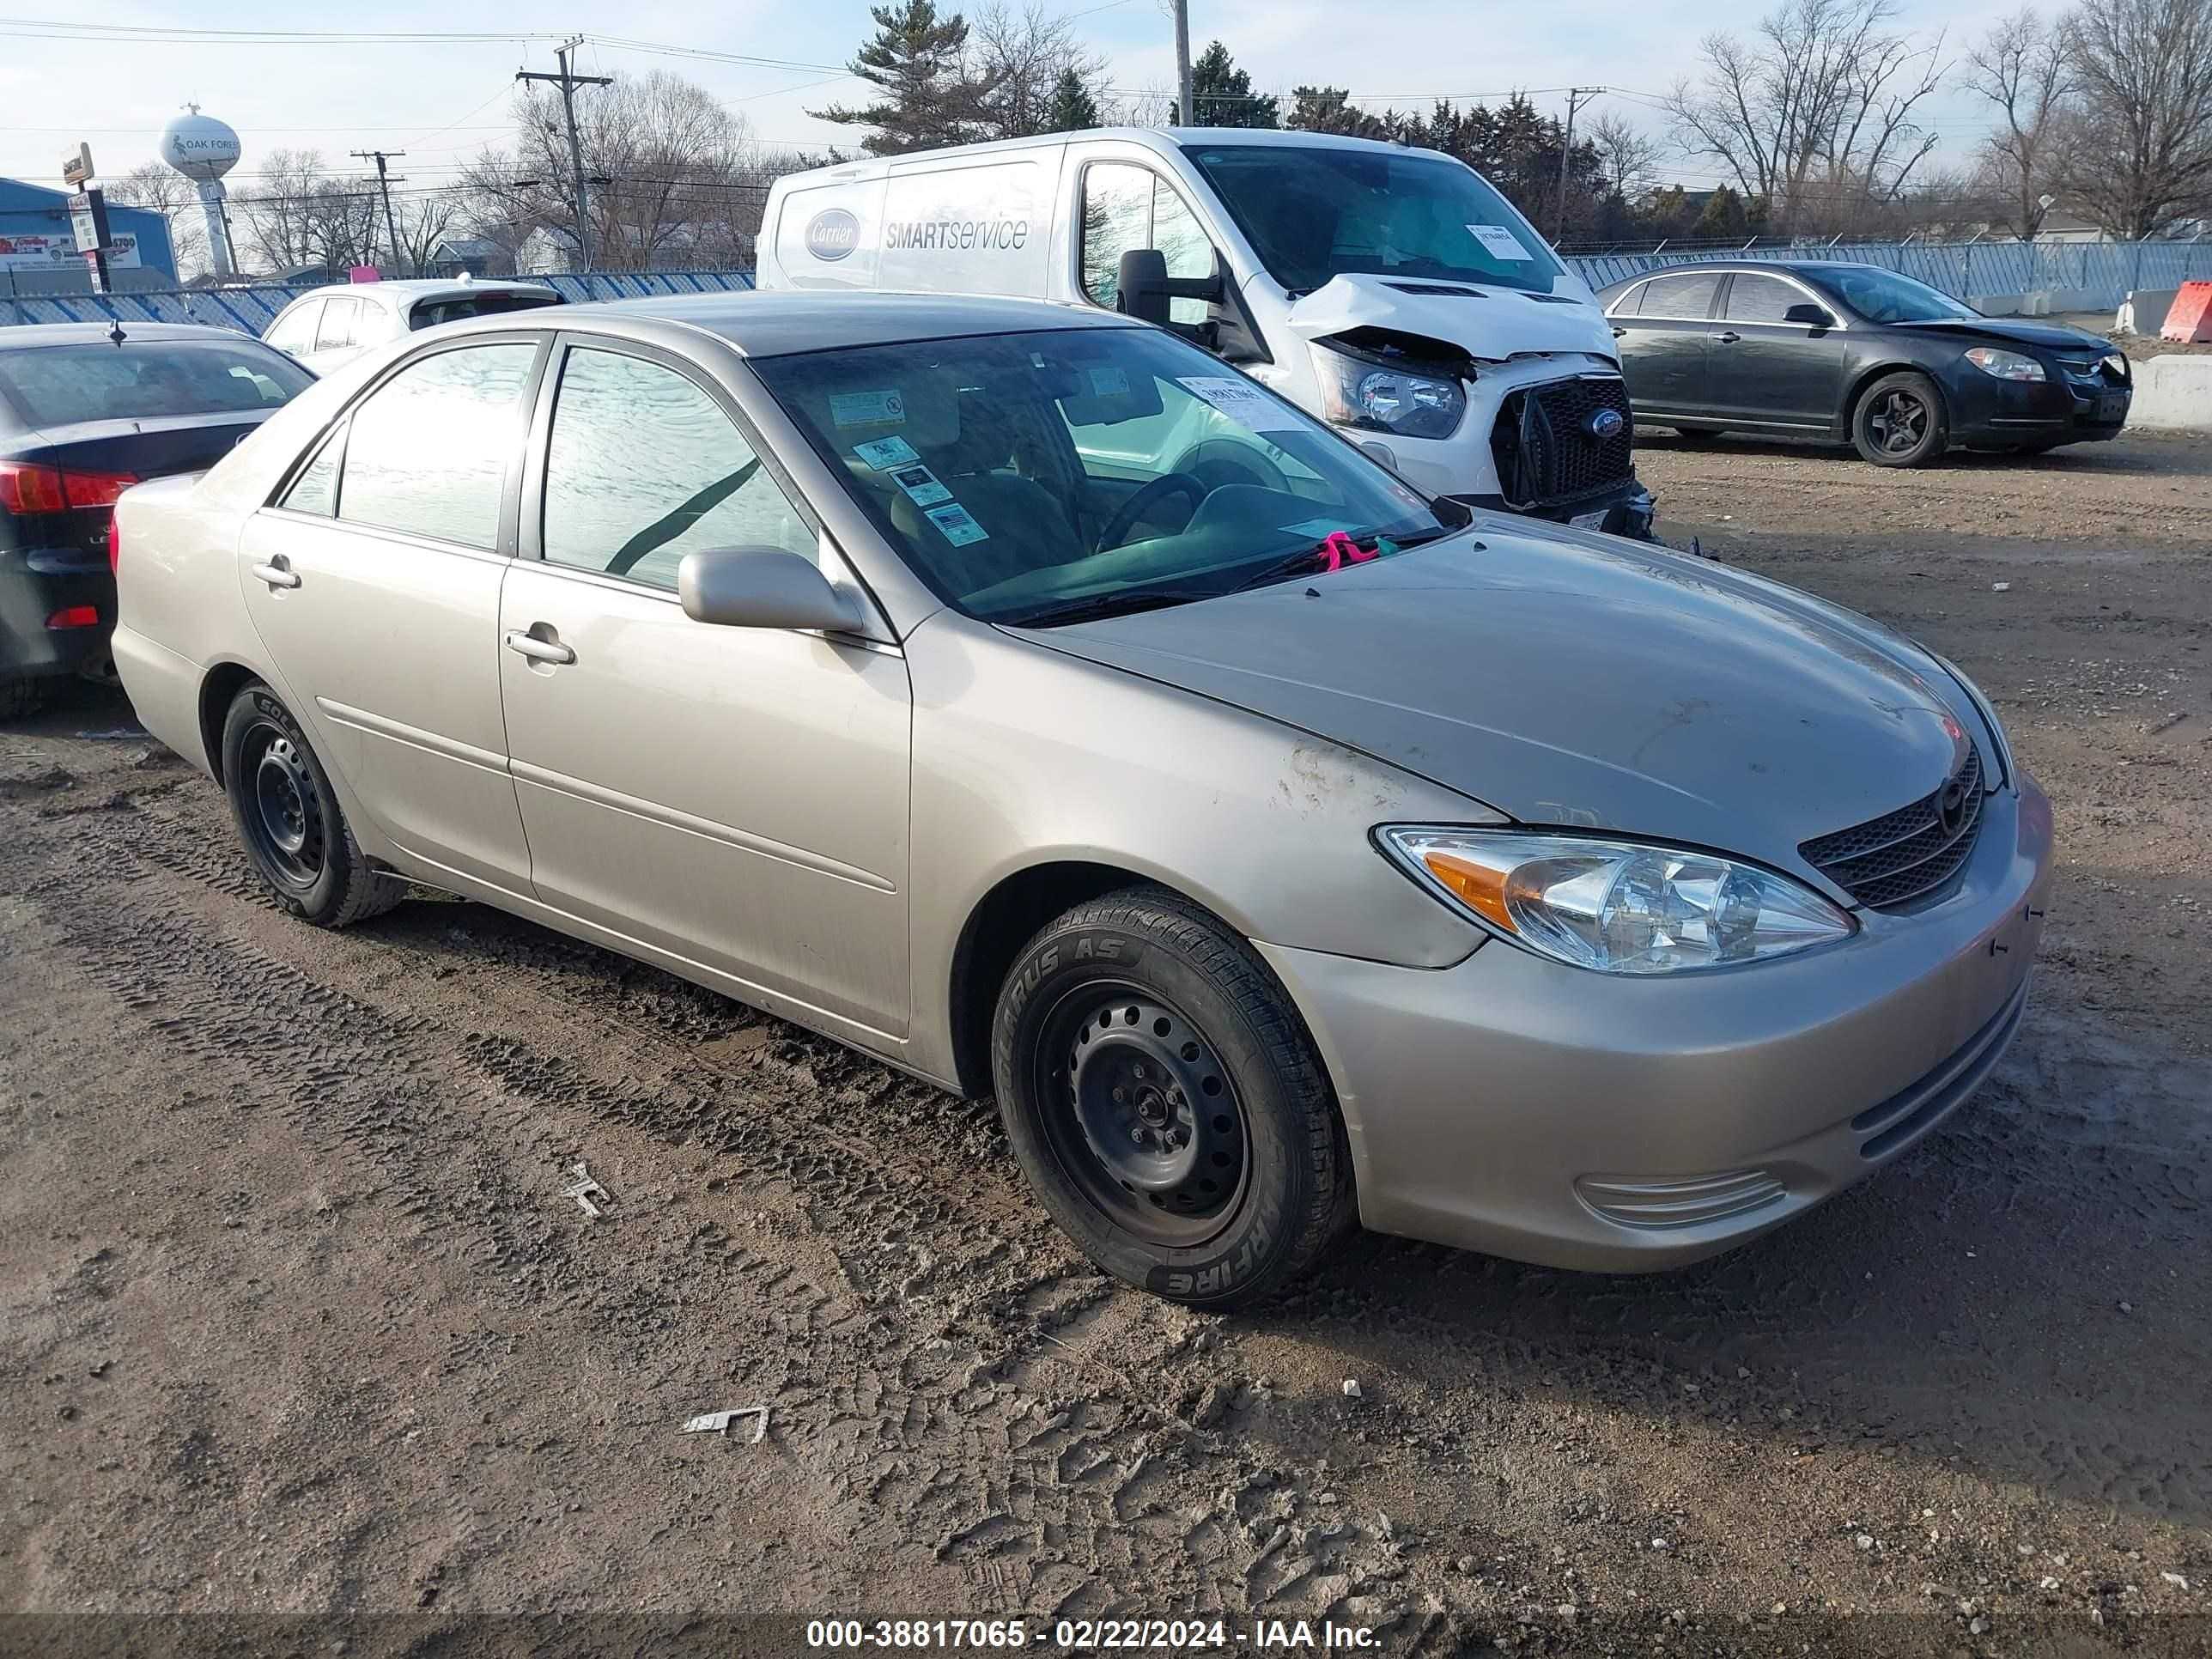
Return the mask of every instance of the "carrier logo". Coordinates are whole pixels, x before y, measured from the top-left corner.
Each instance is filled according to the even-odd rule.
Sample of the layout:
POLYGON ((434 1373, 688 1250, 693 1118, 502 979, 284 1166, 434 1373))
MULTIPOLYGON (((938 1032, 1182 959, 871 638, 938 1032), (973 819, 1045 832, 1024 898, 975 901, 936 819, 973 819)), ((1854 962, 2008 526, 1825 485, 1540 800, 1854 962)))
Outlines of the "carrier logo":
POLYGON ((1619 411, 1607 406, 1592 410, 1583 422, 1584 431, 1592 439, 1601 441, 1619 435, 1625 428, 1625 419, 1619 411))
POLYGON ((832 208, 817 214, 807 225, 804 244, 811 256, 823 261, 838 261, 850 255, 859 244, 860 226, 855 216, 846 210, 832 208))

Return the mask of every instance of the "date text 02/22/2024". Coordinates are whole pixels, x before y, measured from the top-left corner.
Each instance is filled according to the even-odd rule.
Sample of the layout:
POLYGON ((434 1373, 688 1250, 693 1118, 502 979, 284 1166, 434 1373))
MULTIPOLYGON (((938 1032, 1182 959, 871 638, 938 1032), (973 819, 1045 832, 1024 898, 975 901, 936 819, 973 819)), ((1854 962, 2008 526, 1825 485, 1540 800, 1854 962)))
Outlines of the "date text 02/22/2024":
POLYGON ((1012 1619, 830 1620, 809 1620, 805 1635, 809 1649, 1009 1651, 1033 1647, 1049 1651, 1374 1650, 1381 1646, 1379 1633, 1366 1626, 1300 1620, 1267 1619, 1241 1628, 1222 1620, 1062 1620, 1048 1626, 1012 1619))

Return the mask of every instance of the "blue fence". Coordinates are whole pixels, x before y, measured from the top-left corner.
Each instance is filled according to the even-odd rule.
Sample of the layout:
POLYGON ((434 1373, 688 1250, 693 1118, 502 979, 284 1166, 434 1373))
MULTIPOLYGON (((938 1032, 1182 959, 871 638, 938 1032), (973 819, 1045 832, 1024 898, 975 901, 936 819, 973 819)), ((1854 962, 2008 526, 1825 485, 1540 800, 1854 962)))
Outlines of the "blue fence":
MULTIPOLYGON (((258 336, 289 301, 322 284, 270 285, 217 289, 145 291, 98 296, 84 294, 0 298, 0 325, 78 321, 154 321, 223 326, 258 336)), ((553 287, 570 301, 639 298, 669 295, 751 289, 750 273, 731 271, 665 271, 550 276, 525 279, 553 287)))
POLYGON ((2067 295, 2072 301, 2058 309, 2116 309, 2130 290, 2175 288, 2186 280, 2212 278, 2212 243, 2039 241, 2033 243, 1887 243, 1753 247, 1735 255, 1708 248, 1695 251, 1571 256, 1570 261, 1595 289, 1661 267, 1729 258, 1826 259, 1869 264, 1896 270, 1959 297, 2024 295, 2041 291, 2067 295))
MULTIPOLYGON (((1747 249, 1741 257, 1844 259, 1897 270, 1960 298, 2051 291, 2065 298, 2057 309, 2113 310, 2131 289, 2177 288, 2183 281, 2212 279, 2212 241, 2198 243, 2141 242, 1934 243, 1820 245, 1747 249)), ((200 323, 259 334, 287 302, 312 286, 271 285, 216 289, 158 290, 94 297, 88 295, 0 297, 0 325, 110 319, 200 323)), ((751 274, 735 271, 665 271, 538 276, 571 301, 608 300, 750 289, 751 274)), ((1568 262, 1595 289, 1657 268, 1731 257, 1713 249, 1691 251, 1568 256, 1568 262)))

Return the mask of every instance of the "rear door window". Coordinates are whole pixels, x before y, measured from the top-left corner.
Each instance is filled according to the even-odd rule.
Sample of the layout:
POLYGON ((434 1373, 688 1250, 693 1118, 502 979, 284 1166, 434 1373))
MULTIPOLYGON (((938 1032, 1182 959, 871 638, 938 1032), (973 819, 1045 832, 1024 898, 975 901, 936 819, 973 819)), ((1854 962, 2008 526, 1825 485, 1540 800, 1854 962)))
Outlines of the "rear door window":
POLYGON ((1638 314, 1644 318, 1699 320, 1708 318, 1722 279, 1718 273, 1686 273, 1655 278, 1646 289, 1638 314))
POLYGON ((506 480, 523 447, 521 398, 530 383, 538 347, 527 342, 501 342, 437 353, 408 365, 369 396, 351 416, 339 493, 340 520, 488 550, 496 549, 506 480))
POLYGON ((356 343, 356 321, 361 302, 349 298, 333 298, 327 302, 323 317, 316 331, 313 349, 319 351, 349 347, 356 343))
POLYGON ((327 301, 320 298, 302 302, 283 314, 271 327, 265 337, 265 343, 279 349, 295 354, 313 350, 315 334, 327 301))

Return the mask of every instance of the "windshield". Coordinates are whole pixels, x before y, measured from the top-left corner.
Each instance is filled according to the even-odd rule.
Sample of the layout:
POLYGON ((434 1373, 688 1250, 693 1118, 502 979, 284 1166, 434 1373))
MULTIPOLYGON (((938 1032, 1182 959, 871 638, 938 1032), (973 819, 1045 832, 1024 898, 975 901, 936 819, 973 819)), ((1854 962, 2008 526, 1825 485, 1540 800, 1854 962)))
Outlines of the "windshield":
POLYGON ((54 427, 84 422, 264 410, 284 404, 313 381, 314 376, 279 353, 251 341, 161 340, 127 341, 120 346, 106 341, 9 349, 0 343, 0 392, 33 426, 54 427))
POLYGON ((1562 267, 1498 193, 1470 167, 1440 156, 1322 147, 1230 145, 1186 148, 1183 152, 1215 189, 1272 276, 1296 294, 1319 289, 1336 275, 1350 272, 1474 282, 1548 294, 1562 267))
POLYGON ((1980 317, 1980 313, 1929 286, 1895 272, 1876 267, 1850 265, 1811 273, 1852 310, 1870 321, 1887 324, 1945 320, 1980 317))
POLYGON ((1163 332, 1131 326, 933 340, 754 360, 752 367, 904 560, 947 602, 983 618, 1021 623, 1089 605, 1101 611, 1210 597, 1265 576, 1295 555, 1316 554, 1315 570, 1351 556, 1340 539, 1333 559, 1317 551, 1334 534, 1360 541, 1359 556, 1437 537, 1445 526, 1423 498, 1314 421, 1200 350, 1163 332))

